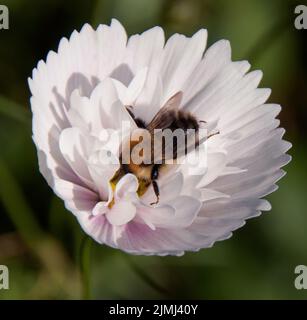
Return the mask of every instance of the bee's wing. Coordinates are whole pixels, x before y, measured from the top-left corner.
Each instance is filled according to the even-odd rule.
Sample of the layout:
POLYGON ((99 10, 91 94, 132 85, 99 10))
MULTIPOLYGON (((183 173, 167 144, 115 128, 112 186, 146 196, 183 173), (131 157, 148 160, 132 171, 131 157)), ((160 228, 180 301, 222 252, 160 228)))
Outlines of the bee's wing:
POLYGON ((179 91, 170 98, 158 112, 147 126, 146 128, 152 135, 155 129, 164 129, 169 127, 173 121, 173 112, 178 110, 180 104, 182 99, 183 94, 182 91, 179 91))
POLYGON ((164 163, 165 156, 166 154, 164 149, 162 143, 159 143, 160 139, 159 135, 162 132, 155 132, 155 129, 161 129, 160 131, 167 128, 171 125, 174 120, 174 116, 178 109, 180 105, 182 98, 183 94, 180 90, 170 98, 162 107, 146 127, 152 137, 151 142, 151 161, 154 161, 154 163, 164 163))
POLYGON ((165 163, 169 160, 176 159, 187 154, 198 147, 202 143, 207 139, 205 138, 200 138, 198 130, 187 130, 184 134, 184 139, 183 143, 178 143, 172 139, 166 140, 162 139, 164 129, 168 129, 174 120, 174 112, 177 111, 182 99, 183 93, 179 91, 169 99, 156 115, 146 128, 150 132, 151 136, 151 162, 154 161, 154 163, 165 163), (159 129, 161 130, 154 130, 159 129))
POLYGON ((152 136, 152 153, 152 157, 155 163, 169 164, 175 162, 170 162, 170 160, 177 160, 184 157, 190 153, 196 150, 211 137, 216 135, 220 133, 219 131, 214 132, 208 135, 202 136, 198 130, 189 129, 184 132, 184 138, 181 143, 176 140, 165 140, 163 144, 161 138, 163 134, 161 130, 157 132, 152 136), (155 142, 153 142, 154 138, 156 138, 155 142))
POLYGON ((158 163, 172 163, 169 161, 181 158, 199 147, 199 145, 203 143, 207 138, 205 137, 200 137, 198 130, 189 129, 186 131, 182 132, 182 136, 177 141, 177 138, 162 140, 162 135, 163 135, 162 131, 155 132, 152 144, 153 145, 152 152, 155 157, 154 158, 155 164, 158 160, 158 163))

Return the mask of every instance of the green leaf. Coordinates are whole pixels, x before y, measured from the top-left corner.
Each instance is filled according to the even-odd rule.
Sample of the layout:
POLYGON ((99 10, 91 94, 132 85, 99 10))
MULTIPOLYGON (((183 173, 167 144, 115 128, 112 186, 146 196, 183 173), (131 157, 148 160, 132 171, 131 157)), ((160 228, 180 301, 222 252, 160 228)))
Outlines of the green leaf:
POLYGON ((29 110, 15 102, 4 97, 0 95, 0 115, 3 115, 19 122, 27 126, 30 126, 31 122, 31 114, 29 110))
POLYGON ((3 204, 6 209, 9 216, 20 234, 28 244, 32 244, 41 237, 43 233, 40 228, 34 217, 34 215, 25 198, 17 182, 5 164, 0 157, 0 200, 3 204))

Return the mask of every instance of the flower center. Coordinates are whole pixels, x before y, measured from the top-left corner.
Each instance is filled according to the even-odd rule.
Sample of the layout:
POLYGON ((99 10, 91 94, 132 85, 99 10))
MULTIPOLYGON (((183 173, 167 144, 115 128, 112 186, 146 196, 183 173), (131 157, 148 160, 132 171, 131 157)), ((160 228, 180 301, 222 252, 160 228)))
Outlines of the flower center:
MULTIPOLYGON (((112 199, 108 205, 109 208, 111 209, 115 203, 114 193, 116 189, 116 186, 119 181, 125 174, 121 169, 119 169, 110 181, 111 188, 113 192, 113 196, 112 199)), ((139 185, 137 191, 138 196, 140 197, 145 194, 150 184, 147 180, 142 179, 136 176, 138 180, 139 185)))

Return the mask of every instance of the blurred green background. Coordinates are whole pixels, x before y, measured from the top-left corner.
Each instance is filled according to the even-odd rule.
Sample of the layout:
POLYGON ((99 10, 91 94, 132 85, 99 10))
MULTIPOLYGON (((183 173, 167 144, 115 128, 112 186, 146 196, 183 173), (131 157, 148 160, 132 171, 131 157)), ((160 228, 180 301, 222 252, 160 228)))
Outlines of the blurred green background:
POLYGON ((152 257, 130 256, 120 251, 92 243, 90 274, 91 297, 96 299, 111 298, 124 298, 259 299, 307 299, 307 290, 296 290, 294 286, 294 267, 300 264, 307 265, 307 212, 306 208, 307 154, 306 132, 307 114, 307 30, 295 30, 294 25, 294 8, 305 1, 275 0, 193 0, 99 0, 95 1, 49 0, 1 0, 1 4, 8 5, 10 12, 10 30, 0 30, 0 263, 8 266, 10 270, 10 290, 0 290, 0 299, 77 299, 82 297, 79 270, 79 248, 84 234, 72 214, 66 211, 61 200, 55 197, 38 171, 36 151, 31 139, 31 115, 29 109, 29 92, 27 78, 40 59, 45 58, 49 50, 55 50, 61 37, 70 35, 74 29, 80 29, 86 21, 96 26, 100 23, 109 23, 112 17, 118 18, 126 27, 128 34, 139 33, 152 26, 161 25, 168 36, 175 32, 190 35, 204 26, 209 32, 209 45, 222 38, 230 39, 235 60, 248 59, 252 64, 252 68, 264 70, 264 79, 260 85, 274 89, 270 101, 281 104, 283 108, 280 118, 283 126, 287 129, 286 138, 294 144, 290 152, 294 159, 286 168, 287 176, 281 181, 279 190, 269 197, 274 210, 256 219, 249 220, 245 227, 236 231, 231 239, 217 243, 213 248, 194 253, 188 253, 181 257, 152 257))

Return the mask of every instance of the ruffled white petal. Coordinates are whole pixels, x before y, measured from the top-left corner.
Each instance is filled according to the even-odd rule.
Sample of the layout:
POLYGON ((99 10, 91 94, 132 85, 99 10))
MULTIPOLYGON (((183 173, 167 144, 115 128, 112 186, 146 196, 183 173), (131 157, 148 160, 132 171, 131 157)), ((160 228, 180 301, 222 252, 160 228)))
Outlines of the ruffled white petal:
POLYGON ((86 24, 79 33, 74 31, 69 39, 62 38, 57 53, 50 51, 45 62, 40 61, 29 80, 33 118, 33 139, 37 147, 40 170, 57 195, 65 201, 65 206, 75 215, 85 232, 98 242, 136 254, 181 255, 185 250, 193 251, 212 246, 215 241, 228 239, 234 230, 244 225, 245 220, 270 210, 271 206, 263 197, 277 189, 276 183, 285 173, 280 169, 292 159, 286 153, 292 145, 283 140, 284 130, 279 128, 277 116, 281 110, 280 105, 266 103, 272 90, 258 87, 262 77, 262 71, 248 72, 250 65, 245 61, 235 62, 231 61, 231 47, 227 40, 218 41, 204 52, 207 40, 207 30, 201 30, 190 38, 175 33, 165 44, 164 33, 159 26, 128 39, 125 30, 117 20, 113 20, 110 26, 100 25, 96 31, 86 24), (178 91, 183 91, 183 98, 180 108, 193 114, 199 120, 206 121, 207 134, 217 133, 206 141, 205 157, 199 168, 189 163, 175 165, 161 172, 157 182, 160 190, 160 202, 154 206, 150 205, 156 198, 151 185, 142 197, 137 196, 138 180, 133 174, 125 174, 113 189, 109 182, 119 168, 119 157, 121 141, 111 133, 121 133, 125 139, 129 131, 121 127, 124 121, 132 130, 137 126, 126 108, 147 124, 170 97, 178 91))

